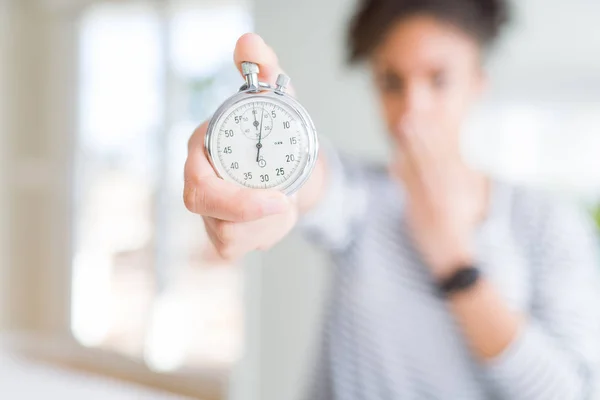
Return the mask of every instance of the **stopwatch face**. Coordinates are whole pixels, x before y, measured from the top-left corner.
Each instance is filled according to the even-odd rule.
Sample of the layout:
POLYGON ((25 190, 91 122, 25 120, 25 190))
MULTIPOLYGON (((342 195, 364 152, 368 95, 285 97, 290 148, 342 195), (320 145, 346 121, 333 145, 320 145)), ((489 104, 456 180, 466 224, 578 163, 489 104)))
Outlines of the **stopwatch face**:
POLYGON ((249 188, 260 189, 275 189, 290 193, 299 187, 307 177, 314 164, 314 153, 316 149, 316 140, 314 130, 308 116, 291 103, 280 100, 280 96, 260 95, 248 95, 221 110, 208 128, 207 146, 214 168, 222 178, 249 188))

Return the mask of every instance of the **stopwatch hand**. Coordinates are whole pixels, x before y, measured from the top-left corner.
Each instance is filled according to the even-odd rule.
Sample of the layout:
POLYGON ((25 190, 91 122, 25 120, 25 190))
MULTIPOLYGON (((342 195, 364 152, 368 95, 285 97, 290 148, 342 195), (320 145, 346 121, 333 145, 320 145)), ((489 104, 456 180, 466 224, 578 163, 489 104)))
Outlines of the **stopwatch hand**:
POLYGON ((262 138, 262 130, 264 115, 264 109, 261 113, 261 119, 260 126, 259 137, 257 145, 256 144, 257 150, 257 157, 256 161, 259 162, 260 160, 260 151, 262 147, 262 142, 261 144, 262 138))

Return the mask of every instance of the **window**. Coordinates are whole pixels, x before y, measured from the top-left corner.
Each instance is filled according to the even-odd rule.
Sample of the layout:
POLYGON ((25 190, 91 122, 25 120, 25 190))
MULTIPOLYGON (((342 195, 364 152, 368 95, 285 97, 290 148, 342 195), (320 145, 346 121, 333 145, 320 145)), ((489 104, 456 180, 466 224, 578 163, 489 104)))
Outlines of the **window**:
POLYGON ((600 147, 600 140, 596 127, 600 121, 597 103, 577 99, 563 102, 509 101, 501 101, 482 107, 476 118, 472 120, 468 130, 467 150, 479 165, 497 175, 514 182, 522 182, 550 188, 577 195, 588 201, 596 201, 600 171, 597 167, 597 152, 600 147))
POLYGON ((236 39, 251 28, 250 13, 243 2, 187 2, 165 1, 161 2, 101 2, 86 9, 80 22, 80 58, 79 121, 74 192, 75 205, 71 324, 72 333, 83 345, 99 347, 142 359, 153 369, 163 371, 209 364, 228 365, 237 357, 242 336, 241 279, 239 266, 222 266, 206 237, 200 218, 187 212, 182 202, 183 170, 189 135, 213 110, 242 83, 232 61, 232 52, 236 39))

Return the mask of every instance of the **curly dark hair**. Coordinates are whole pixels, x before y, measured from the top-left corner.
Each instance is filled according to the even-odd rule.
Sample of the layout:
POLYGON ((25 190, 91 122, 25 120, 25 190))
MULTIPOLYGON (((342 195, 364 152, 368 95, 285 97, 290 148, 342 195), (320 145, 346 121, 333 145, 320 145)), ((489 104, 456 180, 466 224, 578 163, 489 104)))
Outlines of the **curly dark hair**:
POLYGON ((417 15, 430 15, 444 22, 451 23, 476 39, 482 47, 487 48, 495 41, 504 26, 510 19, 510 8, 507 0, 361 0, 358 9, 351 22, 348 34, 349 54, 349 62, 354 63, 369 57, 373 51, 381 42, 391 27, 400 20, 417 15))

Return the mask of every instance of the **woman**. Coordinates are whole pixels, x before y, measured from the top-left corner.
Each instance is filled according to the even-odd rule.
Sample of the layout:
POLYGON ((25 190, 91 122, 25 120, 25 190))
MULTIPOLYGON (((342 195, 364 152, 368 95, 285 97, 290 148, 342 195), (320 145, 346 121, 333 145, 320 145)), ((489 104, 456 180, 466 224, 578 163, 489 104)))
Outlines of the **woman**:
MULTIPOLYGON (((184 198, 188 209, 203 216, 209 236, 222 256, 235 259, 254 249, 267 249, 286 235, 300 217, 300 227, 330 251, 337 264, 317 377, 309 399, 582 399, 590 396, 598 366, 598 278, 592 231, 574 209, 538 193, 499 182, 469 168, 461 158, 459 148, 461 125, 486 84, 481 60, 507 19, 506 4, 499 0, 367 0, 362 3, 352 23, 349 36, 351 61, 367 60, 371 68, 396 157, 389 168, 370 167, 339 157, 334 150, 322 150, 315 173, 293 201, 276 192, 241 189, 216 177, 204 155, 202 145, 206 123, 190 139, 184 198)), ((235 50, 236 65, 248 59, 261 65, 261 79, 272 82, 280 70, 274 53, 257 35, 242 36, 235 50)))

